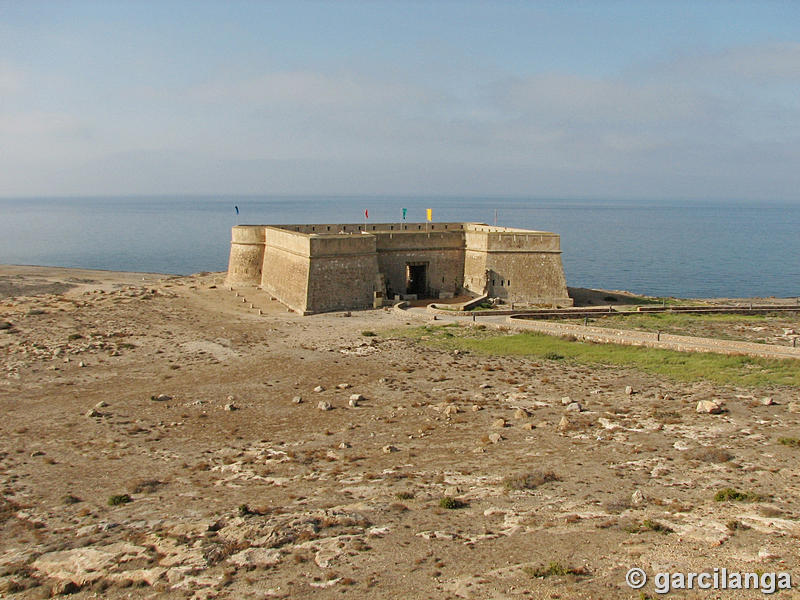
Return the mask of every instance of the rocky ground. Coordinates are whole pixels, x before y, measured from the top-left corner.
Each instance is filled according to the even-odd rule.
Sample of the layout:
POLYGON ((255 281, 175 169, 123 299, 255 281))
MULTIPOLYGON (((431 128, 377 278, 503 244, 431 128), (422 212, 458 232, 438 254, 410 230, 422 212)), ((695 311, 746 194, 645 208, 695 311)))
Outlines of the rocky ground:
MULTIPOLYGON (((509 358, 491 358, 433 350, 382 333, 413 321, 385 310, 298 317, 257 291, 228 291, 220 273, 183 277, 4 267, 0 269, 0 554, 0 598, 40 598, 69 593, 76 598, 591 598, 656 598, 651 583, 640 594, 625 585, 626 570, 636 565, 648 572, 726 569, 759 572, 796 570, 800 527, 800 396, 795 388, 752 389, 681 383, 628 370, 509 358), (711 400, 722 409, 698 414, 698 402, 711 400)), ((687 598, 757 598, 761 592, 675 593, 687 598)))

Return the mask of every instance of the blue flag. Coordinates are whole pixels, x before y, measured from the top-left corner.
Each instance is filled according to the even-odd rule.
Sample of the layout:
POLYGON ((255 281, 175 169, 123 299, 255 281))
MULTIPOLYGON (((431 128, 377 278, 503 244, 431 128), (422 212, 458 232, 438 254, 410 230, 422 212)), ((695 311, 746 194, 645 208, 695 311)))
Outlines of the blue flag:
POLYGON ((402 208, 402 216, 403 220, 407 220, 406 219, 407 208, 402 208))
POLYGON ((235 205, 235 209, 236 215, 239 215, 239 210, 238 206, 235 205))

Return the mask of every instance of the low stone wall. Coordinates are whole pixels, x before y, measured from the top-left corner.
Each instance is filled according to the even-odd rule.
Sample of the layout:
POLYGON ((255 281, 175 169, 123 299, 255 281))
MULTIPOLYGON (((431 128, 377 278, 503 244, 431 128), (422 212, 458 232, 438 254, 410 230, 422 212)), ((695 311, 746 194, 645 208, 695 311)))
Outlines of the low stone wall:
POLYGON ((513 329, 531 331, 558 336, 573 336, 577 339, 596 342, 609 343, 693 352, 709 352, 732 355, 748 355, 768 358, 791 359, 800 359, 800 348, 748 342, 667 334, 576 325, 526 319, 520 317, 510 316, 506 321, 513 329))

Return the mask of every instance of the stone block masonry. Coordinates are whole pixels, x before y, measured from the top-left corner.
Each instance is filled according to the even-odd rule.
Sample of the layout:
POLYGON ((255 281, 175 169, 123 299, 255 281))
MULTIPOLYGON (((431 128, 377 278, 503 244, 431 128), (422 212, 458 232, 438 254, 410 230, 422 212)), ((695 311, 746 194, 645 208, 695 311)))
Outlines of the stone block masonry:
POLYGON ((509 302, 563 306, 571 306, 561 260, 560 237, 553 233, 491 226, 475 223, 385 223, 371 224, 240 225, 233 228, 227 282, 232 285, 257 285, 300 314, 373 307, 376 300, 409 294, 430 298, 467 293, 501 298, 509 302))

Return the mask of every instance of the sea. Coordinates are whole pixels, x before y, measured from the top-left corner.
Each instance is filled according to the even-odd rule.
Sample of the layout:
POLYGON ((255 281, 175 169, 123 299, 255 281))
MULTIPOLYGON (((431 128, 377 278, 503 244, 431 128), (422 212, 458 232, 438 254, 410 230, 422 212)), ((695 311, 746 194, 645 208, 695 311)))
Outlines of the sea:
POLYGON ((655 296, 706 297, 800 297, 800 202, 612 200, 577 200, 525 198, 358 196, 150 196, 146 197, 36 198, 0 198, 0 264, 38 265, 179 274, 226 270, 231 226, 238 224, 335 223, 362 223, 368 210, 370 223, 400 222, 405 207, 408 222, 424 222, 429 207, 434 221, 472 221, 560 233, 563 259, 568 286, 623 290, 655 296))

